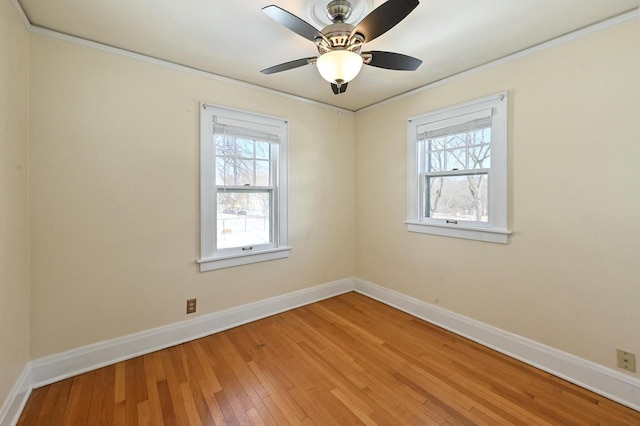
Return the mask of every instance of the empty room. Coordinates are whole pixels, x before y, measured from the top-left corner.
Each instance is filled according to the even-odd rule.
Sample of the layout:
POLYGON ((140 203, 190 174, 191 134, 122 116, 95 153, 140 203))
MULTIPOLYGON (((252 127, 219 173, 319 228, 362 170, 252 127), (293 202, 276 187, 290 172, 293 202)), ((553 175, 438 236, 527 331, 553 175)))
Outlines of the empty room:
POLYGON ((2 0, 0 12, 0 425, 426 424, 435 425, 640 425, 640 420, 640 100, 640 0, 257 0, 49 0, 2 0))

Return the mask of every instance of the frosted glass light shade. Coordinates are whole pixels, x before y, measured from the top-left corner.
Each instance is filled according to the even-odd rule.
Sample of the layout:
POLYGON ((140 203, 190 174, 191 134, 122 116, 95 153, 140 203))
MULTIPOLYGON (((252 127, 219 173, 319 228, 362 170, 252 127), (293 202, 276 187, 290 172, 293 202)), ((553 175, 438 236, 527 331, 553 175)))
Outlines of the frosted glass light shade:
POLYGON ((323 54, 318 58, 316 64, 319 72, 324 79, 331 83, 346 83, 354 79, 361 70, 363 62, 361 56, 353 52, 345 50, 335 50, 323 54))

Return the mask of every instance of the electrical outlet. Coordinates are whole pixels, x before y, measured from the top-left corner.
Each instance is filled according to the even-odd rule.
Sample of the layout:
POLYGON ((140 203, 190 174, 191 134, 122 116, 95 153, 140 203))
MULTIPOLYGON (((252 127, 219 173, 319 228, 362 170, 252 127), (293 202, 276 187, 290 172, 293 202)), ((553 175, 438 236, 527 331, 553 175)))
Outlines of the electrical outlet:
POLYGON ((617 348, 617 366, 628 371, 632 372, 636 372, 636 365, 635 354, 630 352, 625 351, 617 348))
POLYGON ((192 298, 194 299, 189 299, 187 300, 186 311, 187 314, 195 313, 196 311, 196 298, 192 298))

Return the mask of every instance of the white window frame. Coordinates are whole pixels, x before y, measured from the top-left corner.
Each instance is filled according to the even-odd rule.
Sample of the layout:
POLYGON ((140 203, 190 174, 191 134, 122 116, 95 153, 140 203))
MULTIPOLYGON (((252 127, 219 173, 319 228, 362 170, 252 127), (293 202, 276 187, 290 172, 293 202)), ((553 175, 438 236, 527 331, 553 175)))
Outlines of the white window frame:
MULTIPOLYGON (((201 250, 200 257, 197 261, 201 272, 284 258, 289 256, 291 248, 288 244, 288 123, 285 119, 237 110, 202 102, 200 106, 200 168, 201 250), (215 123, 237 127, 253 131, 278 135, 278 140, 272 143, 272 155, 276 159, 271 163, 273 181, 269 188, 255 187, 249 190, 253 192, 271 192, 272 196, 271 227, 272 243, 245 247, 217 249, 217 195, 219 188, 216 184, 216 150, 213 136, 215 123)), ((246 190, 241 187, 233 187, 234 192, 246 190)))
POLYGON ((407 219, 407 231, 506 244, 511 233, 508 228, 508 173, 507 154, 508 92, 498 94, 427 113, 408 120, 408 159, 407 178, 408 192, 407 219), (422 205, 425 182, 425 172, 422 168, 420 156, 419 130, 455 119, 461 116, 480 113, 487 110, 491 111, 491 159, 488 174, 488 222, 459 221, 458 223, 444 219, 437 219, 425 216, 422 205))

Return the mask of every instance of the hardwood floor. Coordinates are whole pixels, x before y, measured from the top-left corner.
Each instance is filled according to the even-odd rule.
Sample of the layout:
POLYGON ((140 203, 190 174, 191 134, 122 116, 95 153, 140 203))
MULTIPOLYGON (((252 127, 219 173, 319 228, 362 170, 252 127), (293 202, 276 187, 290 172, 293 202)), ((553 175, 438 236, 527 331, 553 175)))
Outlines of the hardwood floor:
POLYGON ((429 424, 448 425, 459 424, 598 425, 640 425, 640 413, 356 293, 348 293, 191 342, 126 361, 34 390, 19 421, 18 425, 126 425, 303 424, 429 424))

